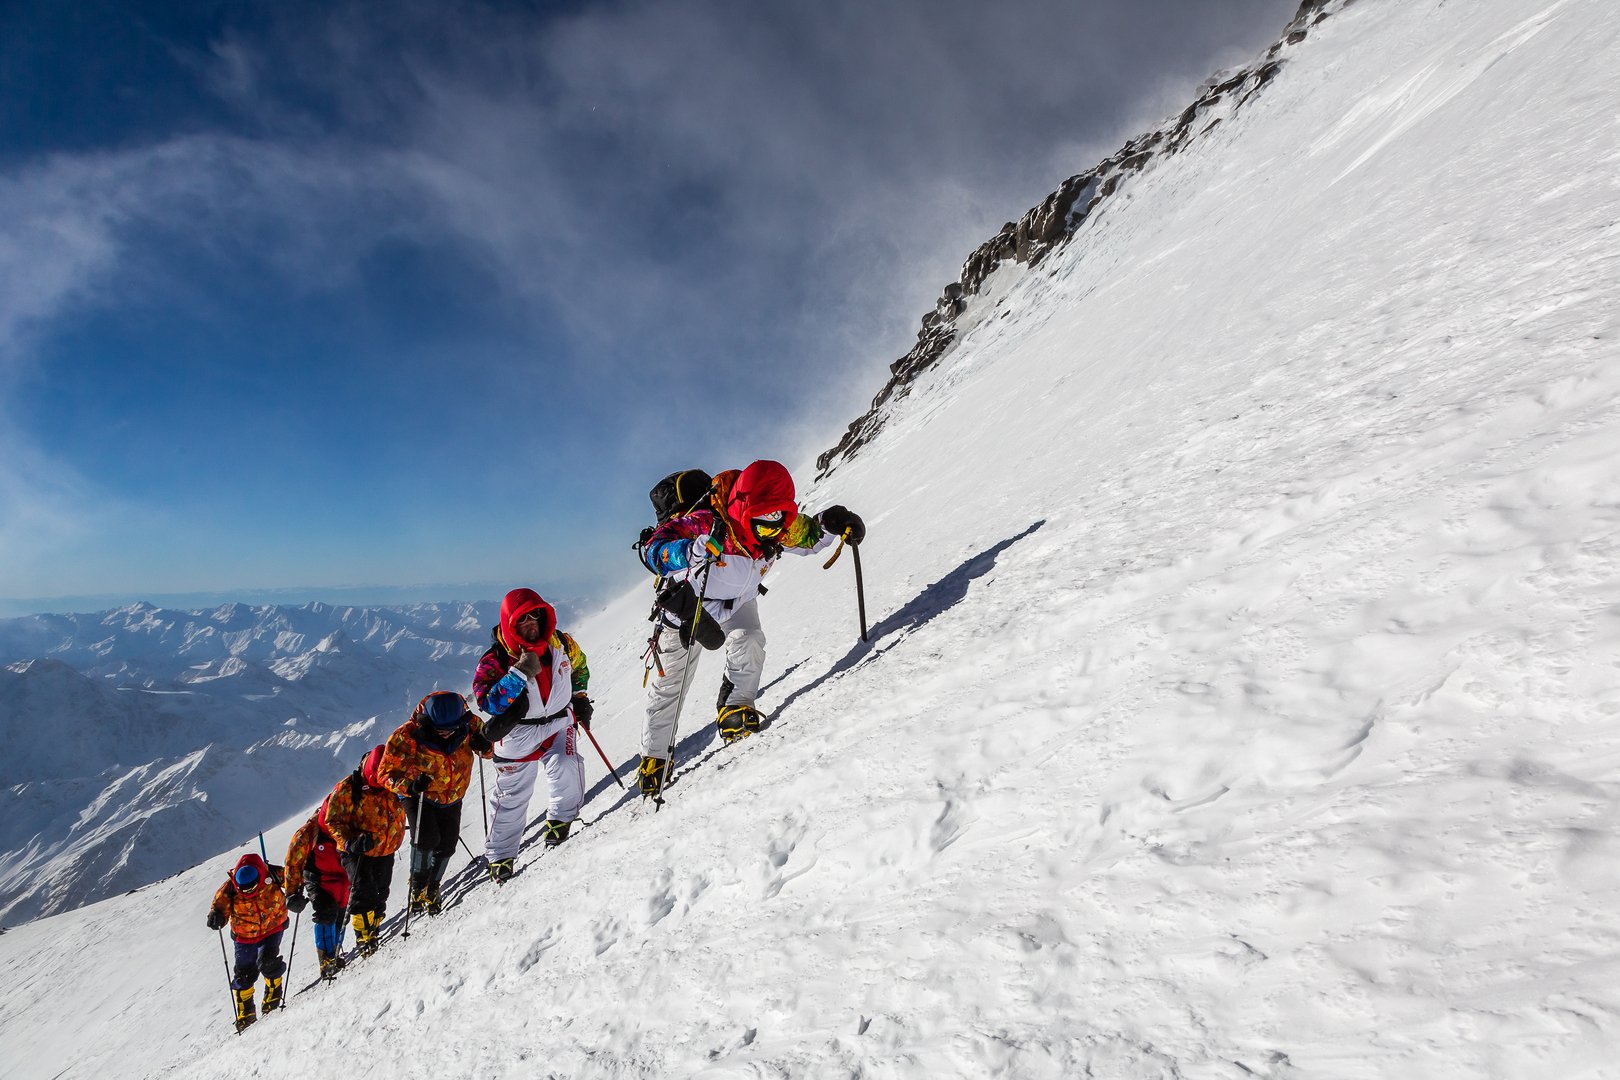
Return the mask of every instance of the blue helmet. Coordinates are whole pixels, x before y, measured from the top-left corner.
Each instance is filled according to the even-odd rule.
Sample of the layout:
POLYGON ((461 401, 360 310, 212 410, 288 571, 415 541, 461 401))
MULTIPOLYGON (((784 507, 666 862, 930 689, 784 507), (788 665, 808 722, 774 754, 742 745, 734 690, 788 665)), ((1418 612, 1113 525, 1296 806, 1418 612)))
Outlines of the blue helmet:
POLYGON ((250 891, 257 887, 260 881, 259 871, 253 865, 242 865, 235 870, 234 879, 238 887, 246 891, 250 891))
POLYGON ((466 716, 468 711, 466 700, 458 693, 447 691, 435 691, 424 698, 419 707, 420 714, 427 725, 441 732, 447 732, 461 729, 467 726, 466 716))

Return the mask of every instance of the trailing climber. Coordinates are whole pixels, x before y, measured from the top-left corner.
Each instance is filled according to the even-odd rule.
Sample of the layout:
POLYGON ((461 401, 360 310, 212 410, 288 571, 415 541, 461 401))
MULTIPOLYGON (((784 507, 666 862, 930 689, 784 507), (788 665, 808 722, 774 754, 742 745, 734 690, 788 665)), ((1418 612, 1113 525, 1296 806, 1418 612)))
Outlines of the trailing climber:
POLYGON ((221 930, 229 923, 235 947, 235 965, 229 985, 235 997, 235 1025, 238 1032, 255 1021, 255 988, 261 972, 265 980, 263 1011, 267 1014, 281 1007, 286 964, 278 949, 287 924, 287 908, 279 881, 279 868, 269 867, 258 853, 242 855, 231 874, 215 893, 206 921, 209 930, 221 930))

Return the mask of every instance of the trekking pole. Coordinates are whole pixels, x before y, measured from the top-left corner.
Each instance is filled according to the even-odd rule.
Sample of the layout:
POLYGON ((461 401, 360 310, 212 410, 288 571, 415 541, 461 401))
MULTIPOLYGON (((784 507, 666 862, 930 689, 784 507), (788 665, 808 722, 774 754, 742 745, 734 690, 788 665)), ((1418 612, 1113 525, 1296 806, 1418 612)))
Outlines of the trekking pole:
POLYGON ((416 861, 416 827, 421 807, 426 798, 419 792, 413 797, 415 805, 407 815, 407 821, 411 846, 411 855, 407 863, 407 896, 401 938, 408 940, 411 911, 413 906, 414 896, 412 891, 415 876, 414 869, 416 861))
POLYGON ((481 808, 483 815, 484 832, 487 841, 489 830, 487 798, 485 787, 484 758, 480 755, 479 760, 480 794, 481 798, 481 808))
POLYGON ((619 776, 605 753, 602 749, 588 726, 580 725, 583 729, 589 740, 598 752, 614 779, 623 790, 626 786, 619 776))
MULTIPOLYGON (((296 913, 294 918, 292 938, 289 946, 287 962, 283 977, 285 986, 292 986, 291 974, 293 958, 295 954, 299 923, 301 919, 301 911, 296 913)), ((288 995, 284 991, 283 996, 284 1002, 288 995)))
POLYGON ((860 637, 862 642, 868 642, 868 632, 861 561, 859 551, 859 545, 852 545, 851 549, 854 562, 861 633, 860 637))
MULTIPOLYGON (((222 927, 218 931, 222 954, 222 960, 227 978, 227 987, 233 1024, 236 1025, 237 1007, 235 991, 231 984, 231 970, 229 958, 226 949, 222 927)), ((236 1034, 241 1035, 242 1026, 235 1026, 236 1034)))
POLYGON ((678 734, 679 715, 684 705, 684 698, 689 680, 695 665, 694 650, 702 648, 697 644, 696 635, 698 623, 704 616, 704 605, 709 577, 713 562, 705 563, 703 583, 699 593, 692 625, 692 642, 684 647, 686 666, 683 670, 682 678, 676 703, 676 716, 672 731, 658 796, 655 801, 655 813, 660 811, 664 802, 663 792, 673 773, 675 747, 678 734))
POLYGON ((261 856, 268 867, 269 862, 263 834, 262 831, 258 833, 258 838, 261 851, 261 856))

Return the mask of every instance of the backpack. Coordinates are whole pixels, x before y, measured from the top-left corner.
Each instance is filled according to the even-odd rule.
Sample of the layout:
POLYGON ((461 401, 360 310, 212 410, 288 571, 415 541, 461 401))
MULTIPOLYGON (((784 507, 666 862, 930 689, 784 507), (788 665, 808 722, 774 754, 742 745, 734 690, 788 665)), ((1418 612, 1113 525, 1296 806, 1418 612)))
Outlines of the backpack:
POLYGON ((661 525, 673 517, 685 515, 699 508, 709 495, 715 481, 708 473, 698 469, 688 469, 669 474, 657 483, 650 491, 649 497, 655 511, 657 525, 661 525))
MULTIPOLYGON (((682 644, 689 647, 694 638, 707 649, 717 649, 724 641, 724 636, 712 619, 704 619, 698 609, 698 597, 688 580, 659 580, 651 620, 661 625, 663 612, 667 612, 679 622, 682 644)), ((701 469, 688 469, 669 474, 654 485, 649 494, 658 525, 701 508, 707 503, 717 479, 701 469)), ((633 546, 640 556, 655 527, 642 529, 639 541, 633 546)))
POLYGON ((632 546, 639 558, 648 540, 656 528, 672 518, 690 513, 703 505, 713 489, 714 479, 701 469, 688 469, 669 474, 654 485, 648 495, 655 511, 656 524, 642 529, 639 538, 632 546))

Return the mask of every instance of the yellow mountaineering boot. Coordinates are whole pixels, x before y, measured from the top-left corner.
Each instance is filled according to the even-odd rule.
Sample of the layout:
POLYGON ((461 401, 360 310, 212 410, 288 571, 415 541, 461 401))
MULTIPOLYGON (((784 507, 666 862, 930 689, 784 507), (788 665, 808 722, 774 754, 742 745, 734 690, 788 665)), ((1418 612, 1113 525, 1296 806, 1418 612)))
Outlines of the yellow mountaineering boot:
POLYGON ((354 913, 350 919, 356 935, 356 945, 359 955, 363 957, 369 956, 376 952, 378 947, 378 937, 381 921, 380 915, 374 911, 354 913))
POLYGON ((319 960, 321 977, 328 980, 335 977, 345 966, 345 961, 336 950, 329 952, 321 950, 316 950, 319 960))
POLYGON ((724 742, 729 743, 760 731, 761 719, 757 710, 750 705, 734 705, 721 708, 717 720, 717 727, 724 742))
POLYGON ((638 773, 640 795, 655 798, 661 794, 666 770, 666 762, 662 759, 644 756, 641 760, 638 773))
POLYGON ((255 988, 252 984, 248 986, 234 991, 236 1007, 235 1028, 239 1032, 256 1021, 255 1006, 255 988))
POLYGON ((278 1009, 282 1003, 283 983, 284 977, 271 978, 267 977, 265 981, 265 991, 263 996, 262 1013, 267 1014, 278 1009))

